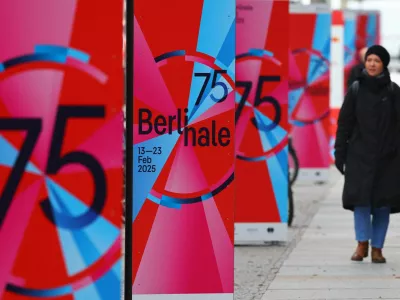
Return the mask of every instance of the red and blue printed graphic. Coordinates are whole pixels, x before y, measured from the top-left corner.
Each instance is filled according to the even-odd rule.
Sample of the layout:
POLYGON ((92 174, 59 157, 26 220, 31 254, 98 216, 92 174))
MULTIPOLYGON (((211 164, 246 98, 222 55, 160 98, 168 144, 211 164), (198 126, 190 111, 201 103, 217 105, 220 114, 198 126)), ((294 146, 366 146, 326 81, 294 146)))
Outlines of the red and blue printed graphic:
POLYGON ((134 2, 134 47, 133 160, 133 295, 164 294, 233 294, 233 264, 234 162, 234 108, 235 48, 235 9, 233 0, 155 1, 140 0, 134 2))
POLYGON ((380 44, 380 15, 379 11, 353 11, 356 15, 356 48, 359 50, 365 47, 369 47, 375 44, 380 44))
POLYGON ((0 244, 7 247, 0 247, 0 298, 5 300, 18 299, 89 299, 98 300, 119 299, 121 294, 121 246, 122 154, 123 121, 122 116, 123 94, 122 45, 122 1, 117 1, 112 6, 99 4, 94 8, 93 3, 73 1, 58 3, 46 0, 29 1, 17 0, 0 4, 1 40, 7 40, 7 44, 0 48, 0 244), (112 25, 107 25, 92 16, 107 16, 113 20, 112 25), (104 45, 104 38, 109 42, 104 45))
POLYGON ((236 77, 236 165, 235 169, 236 193, 235 223, 286 223, 288 218, 288 134, 289 130, 288 117, 288 63, 289 27, 288 22, 289 6, 288 2, 280 1, 259 1, 239 0, 237 4, 236 77))
POLYGON ((324 169, 329 167, 330 163, 329 144, 330 137, 329 100, 330 54, 331 32, 331 14, 320 12, 316 13, 308 12, 292 13, 290 17, 290 38, 289 73, 289 111, 292 128, 293 144, 299 158, 300 168, 324 169))
POLYGON ((368 12, 367 27, 366 26, 367 36, 367 47, 369 47, 380 43, 380 13, 375 11, 370 11, 372 12, 368 12))
MULTIPOLYGON (((349 10, 343 12, 343 18, 344 42, 343 40, 344 54, 343 60, 344 66, 344 76, 343 87, 344 95, 347 91, 347 82, 352 68, 356 65, 360 63, 356 40, 356 21, 357 13, 354 11, 347 11, 349 10)), ((341 103, 344 99, 335 99, 331 101, 331 108, 330 113, 331 127, 330 150, 331 162, 334 163, 334 147, 336 135, 337 127, 337 122, 340 109, 340 105, 337 105, 337 103, 341 103), (336 103, 333 106, 332 103, 336 103)))
MULTIPOLYGON (((344 95, 347 91, 347 82, 351 71, 354 66, 360 63, 359 52, 360 49, 357 48, 357 37, 356 33, 357 25, 357 13, 354 11, 344 11, 343 15, 344 17, 344 59, 344 76, 343 87, 344 95)), ((330 150, 331 162, 334 163, 334 147, 336 135, 338 115, 339 115, 340 107, 331 107, 330 117, 331 121, 331 129, 330 150)), ((343 101, 343 99, 339 99, 338 101, 343 101)))
POLYGON ((356 64, 360 63, 359 55, 359 51, 357 41, 357 13, 352 11, 345 11, 344 14, 344 66, 345 70, 344 79, 344 90, 346 93, 347 87, 347 81, 351 70, 356 64))

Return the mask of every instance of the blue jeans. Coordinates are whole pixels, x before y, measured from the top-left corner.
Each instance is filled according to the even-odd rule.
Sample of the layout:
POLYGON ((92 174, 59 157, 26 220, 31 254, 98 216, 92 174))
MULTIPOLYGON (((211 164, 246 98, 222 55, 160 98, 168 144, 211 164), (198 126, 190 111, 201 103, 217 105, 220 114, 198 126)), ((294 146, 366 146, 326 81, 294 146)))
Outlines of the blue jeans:
POLYGON ((371 207, 354 207, 354 220, 355 226, 356 240, 361 242, 371 240, 371 246, 375 248, 383 248, 389 223, 390 217, 390 208, 386 207, 380 208, 374 208, 372 212, 373 219, 371 223, 371 207))

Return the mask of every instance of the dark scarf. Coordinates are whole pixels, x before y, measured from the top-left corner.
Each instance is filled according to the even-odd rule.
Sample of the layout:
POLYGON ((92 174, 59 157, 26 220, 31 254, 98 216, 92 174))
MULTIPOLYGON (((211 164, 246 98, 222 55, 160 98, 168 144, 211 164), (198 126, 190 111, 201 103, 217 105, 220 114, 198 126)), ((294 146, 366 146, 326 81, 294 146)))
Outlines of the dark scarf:
POLYGON ((383 72, 377 76, 371 77, 373 76, 368 75, 368 74, 365 68, 360 75, 360 79, 362 83, 366 85, 369 90, 374 93, 379 93, 383 90, 388 87, 388 86, 391 82, 390 74, 387 68, 385 68, 383 72))

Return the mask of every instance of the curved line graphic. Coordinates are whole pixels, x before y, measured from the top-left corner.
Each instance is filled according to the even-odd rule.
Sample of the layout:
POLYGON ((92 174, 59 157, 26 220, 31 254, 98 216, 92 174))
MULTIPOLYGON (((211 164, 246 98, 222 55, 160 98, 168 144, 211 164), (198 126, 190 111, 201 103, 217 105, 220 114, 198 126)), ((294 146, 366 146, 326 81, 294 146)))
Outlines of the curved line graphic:
POLYGON ((61 65, 66 65, 83 71, 103 84, 107 81, 108 77, 104 72, 94 66, 89 64, 90 56, 87 54, 79 50, 67 47, 50 45, 36 45, 33 53, 30 53, 12 58, 0 63, 0 74, 7 71, 9 69, 25 64, 39 62, 55 63, 61 65))
MULTIPOLYGON (((102 256, 90 266, 84 270, 70 278, 74 282, 53 288, 43 289, 28 288, 20 285, 20 281, 14 281, 12 276, 11 282, 6 285, 6 290, 15 294, 31 297, 42 297, 44 298, 70 295, 74 292, 83 288, 93 283, 110 271, 112 266, 120 259, 121 245, 121 236, 119 236, 103 256, 102 256), (83 273, 89 273, 82 277, 83 273)), ((0 75, 10 69, 16 67, 26 64, 37 62, 54 63, 60 65, 65 65, 81 71, 87 74, 101 83, 105 84, 108 78, 106 74, 95 66, 89 64, 90 56, 82 51, 68 47, 54 45, 40 44, 35 46, 34 52, 12 58, 0 63, 0 75)))
MULTIPOLYGON (((212 191, 196 197, 182 198, 184 197, 173 197, 161 194, 152 189, 147 198, 156 204, 166 206, 166 207, 179 209, 184 204, 191 204, 207 200, 223 191, 234 179, 234 175, 233 166, 221 179, 222 182, 210 187, 212 191)), ((217 65, 217 59, 204 53, 198 52, 191 54, 184 50, 176 50, 174 51, 167 52, 155 57, 155 61, 159 67, 166 66, 168 58, 180 57, 184 57, 185 61, 199 63, 207 66, 214 70, 219 70, 222 68, 217 65)), ((228 73, 224 73, 220 75, 234 88, 234 81, 228 73)))
MULTIPOLYGON (((274 53, 265 49, 251 48, 248 52, 236 55, 236 60, 238 64, 242 59, 266 59, 274 63, 279 66, 283 65, 274 55, 274 53)), ((236 158, 242 160, 252 162, 256 162, 266 160, 280 152, 286 146, 288 142, 288 135, 286 135, 277 145, 261 155, 256 157, 247 157, 243 152, 237 151, 236 158)), ((273 127, 271 126, 271 128, 275 128, 273 127)))

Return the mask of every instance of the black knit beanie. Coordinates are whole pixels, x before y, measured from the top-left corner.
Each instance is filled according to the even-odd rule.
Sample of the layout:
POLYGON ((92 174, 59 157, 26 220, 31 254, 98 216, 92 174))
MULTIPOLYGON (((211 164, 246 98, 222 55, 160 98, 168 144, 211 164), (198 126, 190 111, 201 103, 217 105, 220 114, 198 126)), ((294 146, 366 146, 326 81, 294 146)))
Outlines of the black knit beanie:
POLYGON ((366 61, 368 56, 372 54, 374 54, 378 56, 381 60, 385 68, 387 68, 389 64, 390 60, 390 55, 388 51, 382 46, 378 45, 374 45, 370 47, 369 47, 365 55, 365 61, 366 61))

